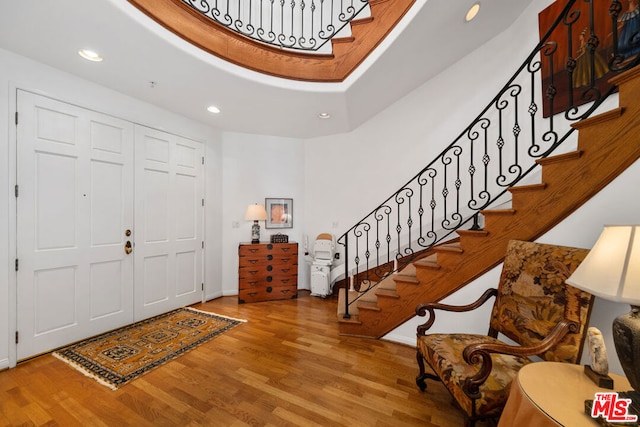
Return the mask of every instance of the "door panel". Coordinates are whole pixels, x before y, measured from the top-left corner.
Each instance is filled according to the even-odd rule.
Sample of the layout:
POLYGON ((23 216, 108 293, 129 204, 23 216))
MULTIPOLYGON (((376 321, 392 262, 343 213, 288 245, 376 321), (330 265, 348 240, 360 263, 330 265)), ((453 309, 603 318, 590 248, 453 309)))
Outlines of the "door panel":
POLYGON ((20 340, 16 349, 19 360, 131 322, 133 318, 133 258, 124 252, 125 228, 133 228, 133 125, 125 121, 24 91, 18 91, 17 101, 20 120, 17 135, 17 182, 20 188, 17 203, 17 251, 20 264, 17 276, 17 322, 20 340))
POLYGON ((145 318, 185 305, 201 301, 203 276, 203 210, 202 202, 204 191, 202 157, 203 149, 202 144, 185 138, 141 126, 136 126, 136 210, 135 221, 136 227, 135 272, 136 291, 135 316, 137 320, 145 318))

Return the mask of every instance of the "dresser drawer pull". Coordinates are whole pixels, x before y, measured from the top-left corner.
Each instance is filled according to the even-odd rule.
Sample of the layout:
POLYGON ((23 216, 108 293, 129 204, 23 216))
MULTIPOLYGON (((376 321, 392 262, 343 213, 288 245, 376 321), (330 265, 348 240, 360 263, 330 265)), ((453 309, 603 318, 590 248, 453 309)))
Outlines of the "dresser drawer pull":
POLYGON ((286 284, 287 283, 291 280, 289 279, 282 279, 281 282, 286 284))
POLYGON ((254 286, 256 285, 260 282, 256 281, 252 281, 247 283, 249 284, 247 285, 254 286))
POLYGON ((254 275, 258 273, 258 270, 249 270, 247 271, 249 274, 253 274, 254 275))
POLYGON ((286 295, 287 294, 291 291, 288 289, 284 289, 280 291, 282 292, 281 293, 286 295))
POLYGON ((267 287, 266 290, 267 293, 271 293, 273 289, 272 287, 267 287))
POLYGON ((273 266, 269 265, 266 267, 266 270, 270 272, 271 271, 273 270, 273 266))
POLYGON ((280 270, 282 271, 280 272, 286 273, 292 270, 289 268, 285 268, 280 270))
POLYGON ((273 261, 273 255, 269 254, 268 256, 267 254, 267 260, 271 261, 272 259, 273 261))
POLYGON ((281 258, 280 260, 283 262, 289 262, 290 258, 286 257, 288 258, 281 258))
POLYGON ((272 276, 267 276, 266 279, 267 282, 272 282, 273 280, 272 276))
POLYGON ((292 248, 288 247, 283 247, 280 249, 284 252, 286 252, 292 248))
POLYGON ((248 248, 248 249, 251 253, 255 253, 259 251, 259 248, 248 248))
POLYGON ((252 297, 256 296, 257 294, 257 292, 249 292, 248 295, 252 297))
POLYGON ((267 244, 267 248, 268 250, 272 250, 273 249, 273 245, 271 244, 267 244))
POLYGON ((255 263, 259 262, 259 260, 253 259, 248 259, 247 262, 251 264, 257 264, 255 263))

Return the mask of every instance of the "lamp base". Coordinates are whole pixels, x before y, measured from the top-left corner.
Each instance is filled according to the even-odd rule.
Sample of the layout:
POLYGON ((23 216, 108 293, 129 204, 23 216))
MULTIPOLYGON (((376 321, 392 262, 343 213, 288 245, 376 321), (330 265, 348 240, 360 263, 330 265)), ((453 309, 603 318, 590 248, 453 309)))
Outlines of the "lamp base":
POLYGON ((613 339, 619 361, 622 368, 632 388, 637 391, 640 390, 640 307, 632 305, 629 313, 621 315, 614 320, 613 325, 613 339))
POLYGON ((252 238, 251 243, 259 243, 260 239, 260 228, 259 224, 257 220, 255 220, 252 226, 251 232, 251 236, 252 238))

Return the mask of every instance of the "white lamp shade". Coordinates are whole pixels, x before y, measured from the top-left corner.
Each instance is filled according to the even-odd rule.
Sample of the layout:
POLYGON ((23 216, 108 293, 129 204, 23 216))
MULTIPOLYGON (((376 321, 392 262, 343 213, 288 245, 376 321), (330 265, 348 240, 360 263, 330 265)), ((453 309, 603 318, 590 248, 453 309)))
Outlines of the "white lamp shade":
POLYGON ((249 205, 245 214, 245 220, 258 221, 267 219, 267 214, 264 205, 256 204, 252 204, 254 205, 249 205))
POLYGON ((569 284, 602 298, 617 302, 624 302, 633 305, 640 305, 640 225, 626 225, 622 226, 606 226, 598 240, 584 260, 566 281, 569 284))

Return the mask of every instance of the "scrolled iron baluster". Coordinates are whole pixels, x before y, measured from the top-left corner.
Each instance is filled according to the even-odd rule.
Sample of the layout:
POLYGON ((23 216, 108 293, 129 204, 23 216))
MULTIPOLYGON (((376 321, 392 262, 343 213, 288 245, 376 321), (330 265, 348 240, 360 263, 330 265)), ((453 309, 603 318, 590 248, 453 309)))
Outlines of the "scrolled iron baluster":
POLYGON ((269 31, 267 32, 264 27, 264 23, 263 14, 264 8, 261 1, 261 5, 260 26, 256 32, 256 34, 261 41, 271 44, 276 41, 276 36, 273 30, 274 24, 274 0, 269 0, 269 14, 268 12, 269 20, 269 31))
POLYGON ((488 151, 488 136, 486 131, 490 125, 490 121, 487 120, 486 126, 482 128, 485 130, 484 143, 484 153, 482 157, 482 161, 484 168, 484 188, 476 195, 473 188, 473 177, 470 169, 471 181, 471 197, 467 204, 467 207, 473 210, 480 210, 485 208, 491 201, 491 195, 488 189, 488 182, 490 158, 488 151))
POLYGON ((535 75, 542 70, 542 63, 539 59, 534 61, 528 61, 526 69, 530 77, 530 91, 531 95, 528 110, 531 120, 531 132, 530 145, 528 151, 528 155, 531 157, 535 157, 535 153, 539 152, 540 147, 536 140, 536 115, 538 111, 538 106, 535 100, 535 79, 539 77, 535 75))
POLYGON ((200 13, 207 14, 211 11, 211 7, 208 2, 209 1, 203 0, 183 0, 184 2, 193 8, 199 11, 200 13))
POLYGON ((444 167, 443 180, 443 186, 442 193, 444 201, 443 206, 444 219, 442 220, 441 225, 445 230, 451 230, 461 223, 462 217, 459 211, 459 201, 456 205, 456 211, 451 214, 451 218, 447 217, 448 210, 447 209, 447 202, 450 192, 447 185, 447 166, 453 164, 453 157, 457 159, 457 165, 459 169, 459 158, 463 150, 461 146, 455 145, 450 147, 442 154, 441 161, 444 167))
POLYGON ((381 245, 380 240, 380 223, 386 219, 386 232, 385 239, 387 247, 387 258, 386 262, 390 262, 390 244, 391 240, 390 231, 390 216, 392 212, 392 208, 386 204, 380 206, 374 210, 373 216, 376 221, 376 243, 375 243, 377 254, 378 263, 380 263, 380 249, 381 245))
MULTIPOLYGON (((320 38, 326 41, 332 38, 336 32, 336 28, 333 22, 334 16, 334 7, 335 1, 331 1, 330 6, 329 18, 329 22, 326 28, 325 32, 324 21, 322 21, 321 28, 319 35, 320 38)), ((321 1, 324 3, 324 0, 321 1)))
POLYGON ((474 162, 475 158, 474 152, 475 142, 480 138, 481 132, 475 128, 477 126, 482 130, 484 145, 484 150, 482 158, 482 161, 484 165, 484 171, 485 181, 484 190, 486 190, 487 184, 487 168, 489 161, 487 146, 487 130, 490 125, 490 120, 483 118, 473 124, 467 131, 467 137, 469 141, 469 166, 468 171, 470 178, 470 200, 467 204, 468 207, 477 206, 477 203, 475 199, 475 180, 474 180, 477 169, 474 162))
MULTIPOLYGON (((397 240, 397 252, 399 255, 402 251, 401 247, 402 245, 401 238, 401 234, 403 229, 401 223, 401 206, 405 201, 405 196, 408 201, 408 205, 410 206, 410 200, 414 193, 413 189, 406 187, 404 187, 397 192, 396 193, 394 199, 395 199, 397 211, 397 222, 396 226, 397 240)), ((409 218, 407 224, 408 228, 409 238, 410 240, 411 221, 409 213, 409 218)), ((410 247, 410 241, 409 244, 410 247)))
MULTIPOLYGON (((355 258, 354 256, 355 272, 354 277, 358 278, 360 271, 360 260, 361 262, 360 253, 360 240, 363 236, 367 235, 371 228, 370 224, 366 222, 361 222, 353 228, 353 235, 355 238, 355 258)), ((359 290, 360 283, 355 283, 354 286, 356 290, 359 290)), ((365 252, 369 249, 365 245, 365 252)))
POLYGON ((416 179, 420 186, 420 192, 427 184, 431 183, 431 197, 429 203, 429 205, 431 212, 430 228, 425 234, 421 228, 419 237, 416 243, 422 247, 429 247, 434 244, 437 237, 435 230, 435 212, 437 205, 435 198, 435 179, 437 175, 437 171, 432 168, 423 169, 416 179))

